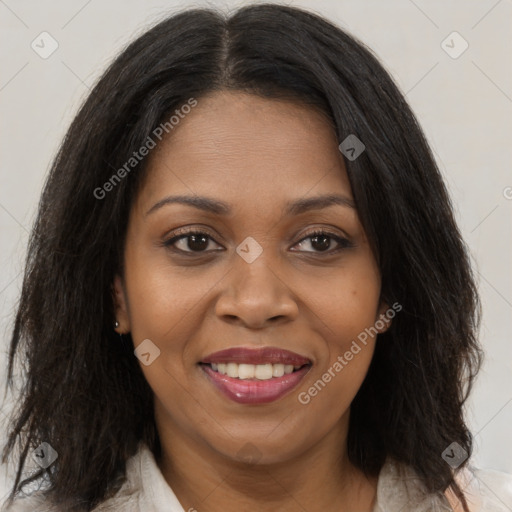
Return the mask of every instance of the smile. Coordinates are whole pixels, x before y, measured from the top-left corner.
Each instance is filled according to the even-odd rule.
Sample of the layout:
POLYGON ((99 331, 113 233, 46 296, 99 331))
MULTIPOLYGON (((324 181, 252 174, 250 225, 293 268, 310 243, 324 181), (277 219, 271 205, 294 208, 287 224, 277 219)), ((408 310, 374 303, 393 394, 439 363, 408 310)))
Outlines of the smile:
POLYGON ((210 366, 212 370, 232 378, 237 378, 243 380, 253 379, 260 380, 267 380, 284 376, 286 374, 290 374, 303 367, 301 365, 297 366, 281 364, 261 364, 257 365, 251 364, 238 364, 234 362, 228 363, 212 363, 210 366))
POLYGON ((259 349, 250 349, 241 347, 229 349, 214 353, 202 360, 199 364, 203 371, 215 388, 232 401, 245 404, 258 404, 271 402, 277 400, 287 394, 296 387, 309 371, 312 365, 311 360, 292 352, 272 347, 267 347, 259 349))

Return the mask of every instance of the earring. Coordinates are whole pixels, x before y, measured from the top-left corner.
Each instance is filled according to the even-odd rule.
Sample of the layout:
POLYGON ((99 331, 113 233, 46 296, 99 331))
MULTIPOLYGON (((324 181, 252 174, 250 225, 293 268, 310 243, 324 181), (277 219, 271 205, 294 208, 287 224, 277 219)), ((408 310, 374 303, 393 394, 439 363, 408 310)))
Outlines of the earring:
POLYGON ((115 324, 115 328, 118 328, 120 324, 119 323, 116 319, 115 324))

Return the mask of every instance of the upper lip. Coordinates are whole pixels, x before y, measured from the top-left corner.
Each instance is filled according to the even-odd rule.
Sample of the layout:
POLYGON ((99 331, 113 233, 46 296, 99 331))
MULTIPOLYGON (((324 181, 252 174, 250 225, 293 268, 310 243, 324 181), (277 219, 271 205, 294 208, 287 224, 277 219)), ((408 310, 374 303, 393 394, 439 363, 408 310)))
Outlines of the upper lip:
POLYGON ((250 364, 281 364, 299 366, 312 363, 310 359, 293 352, 275 347, 263 347, 258 349, 243 347, 235 347, 212 353, 200 361, 203 363, 228 363, 230 362, 250 364))

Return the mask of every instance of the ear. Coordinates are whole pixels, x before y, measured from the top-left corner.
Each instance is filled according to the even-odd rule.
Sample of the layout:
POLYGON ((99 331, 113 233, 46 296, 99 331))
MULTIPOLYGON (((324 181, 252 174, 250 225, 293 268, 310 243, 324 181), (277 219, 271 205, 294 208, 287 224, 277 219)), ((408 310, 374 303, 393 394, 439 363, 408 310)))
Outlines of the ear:
POLYGON ((114 330, 120 334, 127 334, 131 329, 129 312, 128 311, 126 294, 124 284, 121 277, 116 274, 112 287, 116 319, 119 324, 114 330))
POLYGON ((394 310, 390 310, 393 312, 393 316, 389 315, 390 308, 386 301, 381 300, 377 313, 375 320, 375 329, 381 334, 387 331, 391 325, 394 314, 394 310))

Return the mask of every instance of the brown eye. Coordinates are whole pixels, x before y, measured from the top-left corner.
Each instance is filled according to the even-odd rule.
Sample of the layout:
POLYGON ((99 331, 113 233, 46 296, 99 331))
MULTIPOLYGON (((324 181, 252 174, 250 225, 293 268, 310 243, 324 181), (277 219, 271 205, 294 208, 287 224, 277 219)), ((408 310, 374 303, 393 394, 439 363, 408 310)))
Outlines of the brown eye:
POLYGON ((310 237, 311 239, 311 244, 313 248, 322 252, 328 250, 331 244, 332 238, 327 235, 323 234, 324 235, 316 235, 312 237, 310 237))
POLYGON ((313 249, 312 251, 306 250, 305 252, 321 253, 323 252, 331 254, 339 251, 345 248, 353 247, 353 244, 347 239, 330 232, 324 231, 315 231, 302 239, 297 245, 304 245, 306 240, 310 240, 309 244, 313 249), (332 249, 333 242, 337 243, 339 247, 332 249))
POLYGON ((209 243, 214 241, 209 234, 199 231, 188 231, 182 233, 167 240, 163 243, 167 247, 171 247, 179 251, 187 253, 200 253, 205 252, 209 245, 209 243), (179 243, 181 247, 176 246, 179 243))
MULTIPOLYGON (((208 233, 196 230, 191 230, 187 231, 182 231, 164 242, 163 245, 181 253, 193 255, 194 254, 206 253, 217 249, 208 249, 211 243, 218 245, 208 233)), ((353 247, 353 244, 347 239, 333 233, 321 230, 311 233, 302 239, 297 245, 305 246, 308 240, 312 250, 302 250, 306 252, 319 254, 323 253, 332 254, 346 248, 353 247)))

